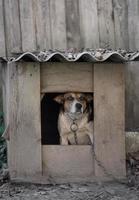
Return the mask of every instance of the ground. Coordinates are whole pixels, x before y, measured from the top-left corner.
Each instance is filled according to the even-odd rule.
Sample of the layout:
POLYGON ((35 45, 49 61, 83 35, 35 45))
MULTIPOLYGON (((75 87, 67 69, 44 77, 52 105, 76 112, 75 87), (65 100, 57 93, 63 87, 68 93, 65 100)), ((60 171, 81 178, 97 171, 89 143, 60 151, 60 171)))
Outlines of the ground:
POLYGON ((7 183, 1 183, 0 190, 0 199, 5 200, 54 200, 52 199, 59 200, 138 200, 139 198, 139 185, 137 184, 134 185, 130 184, 110 183, 100 184, 101 183, 72 184, 50 185, 44 185, 22 184, 12 184, 9 182, 5 182, 7 183))

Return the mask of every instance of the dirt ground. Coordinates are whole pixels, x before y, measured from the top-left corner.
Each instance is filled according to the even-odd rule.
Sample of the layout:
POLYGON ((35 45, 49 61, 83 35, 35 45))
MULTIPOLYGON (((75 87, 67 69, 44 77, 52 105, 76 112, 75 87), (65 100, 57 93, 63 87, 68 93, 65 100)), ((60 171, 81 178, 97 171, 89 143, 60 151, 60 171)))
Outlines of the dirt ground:
POLYGON ((0 200, 51 200, 55 199, 56 200, 138 200, 139 198, 139 184, 135 183, 135 179, 134 181, 131 180, 128 184, 112 183, 98 183, 75 184, 71 184, 49 185, 45 185, 23 184, 11 184, 10 182, 2 183, 1 182, 0 189, 0 200))
POLYGON ((127 179, 119 183, 115 180, 114 182, 96 183, 75 184, 75 183, 70 184, 40 185, 20 183, 16 184, 9 181, 9 176, 8 169, 2 170, 0 174, 0 200, 54 200, 108 200, 139 200, 139 173, 138 162, 134 164, 134 168, 132 168, 127 165, 127 179))

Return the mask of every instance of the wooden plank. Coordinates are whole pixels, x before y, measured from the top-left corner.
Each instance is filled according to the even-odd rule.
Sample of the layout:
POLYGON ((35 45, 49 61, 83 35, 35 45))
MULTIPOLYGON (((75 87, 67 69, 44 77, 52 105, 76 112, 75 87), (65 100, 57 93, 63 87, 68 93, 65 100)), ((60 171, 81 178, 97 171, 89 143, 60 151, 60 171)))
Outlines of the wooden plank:
POLYGON ((57 0, 59 1, 53 0, 55 1, 50 1, 50 16, 51 30, 52 44, 52 48, 55 49, 66 49, 67 45, 66 36, 66 25, 65 8, 65 0, 57 0))
MULTIPOLYGON (((108 174, 112 174, 115 178, 123 178, 125 175, 125 120, 125 99, 124 95, 125 91, 124 82, 124 64, 116 64, 104 63, 102 64, 95 64, 94 67, 94 126, 94 138, 95 144, 94 148, 97 159, 101 162, 102 166, 107 170, 108 174)), ((95 163, 95 175, 100 179, 104 178, 108 179, 112 179, 112 177, 106 176, 102 168, 99 166, 97 160, 95 163)))
POLYGON ((50 21, 50 0, 41 0, 39 1, 33 0, 33 13, 35 21, 36 30, 35 35, 36 33, 37 46, 37 50, 41 51, 43 50, 47 50, 51 49, 51 38, 50 21))
POLYGON ((64 146, 56 145, 43 145, 42 149, 43 167, 43 176, 47 175, 51 178, 52 182, 62 182, 62 181, 67 183, 73 181, 71 182, 75 182, 86 181, 84 182, 91 181, 95 181, 93 180, 94 174, 94 165, 93 159, 92 150, 91 146, 87 145, 81 145, 83 146, 77 145, 64 146))
POLYGON ((139 129, 139 88, 139 75, 138 77, 139 71, 139 63, 137 62, 130 62, 126 64, 126 130, 129 131, 138 131, 139 129))
POLYGON ((139 1, 137 0, 131 1, 133 0, 127 0, 128 6, 128 26, 129 42, 129 49, 135 51, 133 50, 138 50, 139 48, 139 36, 138 38, 139 32, 139 26, 137 22, 139 17, 139 1))
POLYGON ((8 68, 6 64, 7 63, 1 63, 2 71, 1 77, 2 79, 2 93, 3 103, 3 107, 4 117, 5 127, 7 127, 9 123, 9 116, 8 111, 9 113, 8 104, 8 100, 7 96, 9 96, 9 88, 8 73, 8 68))
POLYGON ((8 55, 11 55, 11 53, 17 53, 21 52, 21 29, 19 19, 20 19, 19 14, 19 4, 18 0, 6 0, 8 1, 4 1, 4 10, 5 26, 6 42, 6 46, 8 55))
POLYGON ((117 50, 119 48, 128 50, 129 49, 128 34, 128 9, 127 0, 113 0, 114 17, 115 36, 115 46, 117 50))
POLYGON ((80 28, 81 42, 81 46, 83 47, 96 49, 99 48, 99 38, 98 21, 97 4, 97 0, 89 0, 83 1, 85 0, 80 0, 79 3, 80 21, 80 28))
POLYGON ((110 48, 114 49, 115 47, 115 43, 114 26, 114 20, 112 4, 112 0, 108 0, 102 1, 103 0, 98 0, 98 17, 99 31, 100 45, 98 45, 102 48, 110 48))
POLYGON ((42 171, 41 162, 41 140, 40 117, 40 71, 39 64, 35 63, 19 63, 17 67, 14 63, 8 65, 9 71, 9 90, 10 92, 8 97, 9 113, 10 132, 9 153, 9 165, 10 175, 11 179, 18 178, 22 178, 36 176, 40 176, 42 171))
POLYGON ((41 91, 42 93, 47 92, 61 92, 74 91, 89 92, 93 92, 93 67, 91 63, 46 63, 48 64, 45 63, 41 64, 41 91))
POLYGON ((0 61, 0 111, 1 113, 3 109, 2 108, 2 63, 0 61))
POLYGON ((33 9, 32 0, 28 1, 29 0, 21 0, 19 1, 20 11, 20 21, 21 25, 22 39, 22 48, 23 52, 26 51, 35 51, 36 49, 36 44, 35 27, 33 12, 33 9))
POLYGON ((5 35, 4 26, 3 11, 3 0, 0 0, 0 54, 1 58, 3 55, 4 57, 6 53, 5 44, 5 35))
POLYGON ((66 24, 67 40, 67 47, 69 48, 73 48, 73 47, 78 49, 82 47, 83 44, 81 43, 80 38, 80 26, 79 9, 79 1, 77 0, 76 1, 70 0, 65 0, 65 5, 66 5, 65 7, 66 11, 65 9, 66 15, 66 24))

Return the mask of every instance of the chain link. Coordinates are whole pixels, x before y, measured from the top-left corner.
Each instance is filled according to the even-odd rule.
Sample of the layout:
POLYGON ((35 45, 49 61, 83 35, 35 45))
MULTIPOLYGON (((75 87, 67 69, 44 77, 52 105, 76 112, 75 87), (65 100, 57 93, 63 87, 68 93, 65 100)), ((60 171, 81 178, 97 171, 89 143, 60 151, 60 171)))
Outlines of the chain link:
MULTIPOLYGON (((114 181, 116 181, 118 183, 123 184, 127 184, 127 181, 124 181, 116 177, 110 172, 106 169, 104 165, 98 158, 96 154, 94 149, 94 145, 91 145, 92 148, 93 160, 94 158, 97 164, 103 171, 105 175, 114 181)), ((73 122, 70 127, 71 130, 74 134, 75 143, 78 144, 77 133, 76 133, 78 129, 78 125, 75 121, 74 119, 73 122)))
POLYGON ((112 179, 112 180, 117 182, 118 183, 123 184, 127 184, 127 181, 124 181, 116 177, 110 172, 108 171, 99 159, 98 159, 94 149, 94 147, 92 144, 92 151, 93 157, 95 160, 97 164, 103 171, 106 176, 112 179))

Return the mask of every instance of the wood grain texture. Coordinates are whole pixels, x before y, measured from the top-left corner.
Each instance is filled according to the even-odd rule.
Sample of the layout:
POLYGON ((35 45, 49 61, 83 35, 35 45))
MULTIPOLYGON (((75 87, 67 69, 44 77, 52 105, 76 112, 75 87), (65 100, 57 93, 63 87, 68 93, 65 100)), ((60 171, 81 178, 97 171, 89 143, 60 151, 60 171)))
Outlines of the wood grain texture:
POLYGON ((133 0, 127 0, 128 4, 128 25, 129 41, 129 49, 135 51, 133 50, 138 50, 139 48, 139 23, 137 23, 139 19, 139 1, 137 0, 131 1, 133 0))
POLYGON ((79 1, 77 0, 76 1, 70 0, 65 0, 65 4, 66 20, 66 27, 67 43, 67 47, 70 48, 78 48, 76 49, 83 47, 82 45, 83 45, 80 40, 80 24, 79 7, 79 1))
POLYGON ((51 30, 52 44, 52 48, 55 49, 65 49, 67 48, 66 31, 66 24, 65 7, 65 0, 52 0, 54 1, 50 1, 50 16, 51 30))
POLYGON ((112 0, 98 0, 98 20, 99 32, 100 44, 99 44, 101 48, 110 48, 115 49, 115 42, 114 25, 114 17, 113 13, 112 0))
POLYGON ((91 146, 85 145, 80 146, 80 145, 61 146, 57 145, 43 145, 42 149, 43 167, 43 175, 46 176, 44 175, 50 176, 52 180, 60 182, 63 180, 64 182, 68 183, 68 182, 93 181, 94 175, 94 165, 91 146))
MULTIPOLYGON (((124 82, 124 65, 120 64, 114 64, 105 63, 101 64, 95 64, 94 67, 94 136, 95 146, 94 146, 97 159, 99 160, 108 172, 108 173, 112 174, 116 177, 123 178, 125 175, 125 117, 125 99, 124 95, 125 91, 124 82)), ((99 167, 97 162, 95 162, 95 175, 99 178, 106 176, 106 179, 111 179, 111 177, 107 177, 101 167, 99 167)))
POLYGON ((112 3, 113 1, 114 16, 114 20, 115 36, 115 48, 117 49, 119 48, 127 50, 129 49, 128 36, 128 7, 127 0, 113 0, 112 3))
POLYGON ((52 48, 51 43, 51 34, 50 17, 50 0, 41 0, 39 1, 33 0, 33 14, 35 23, 36 31, 35 29, 36 41, 37 44, 36 48, 38 51, 47 50, 51 49, 52 48))
POLYGON ((80 0, 79 3, 80 21, 80 31, 81 43, 81 47, 91 48, 95 49, 99 48, 99 38, 98 21, 98 17, 97 4, 97 0, 89 0, 83 1, 85 0, 80 0))
POLYGON ((139 63, 137 62, 131 62, 126 64, 126 130, 129 131, 135 130, 138 131, 139 129, 139 88, 139 75, 138 77, 139 71, 139 63))
POLYGON ((25 177, 40 176, 42 171, 41 164, 41 140, 40 117, 40 75, 39 64, 35 64, 30 65, 30 63, 21 63, 17 65, 19 66, 15 66, 15 64, 9 64, 8 69, 9 67, 9 94, 8 98, 9 112, 10 134, 9 151, 9 166, 11 180, 12 178, 25 177))
POLYGON ((25 51, 35 51, 36 49, 36 42, 35 27, 34 18, 35 16, 33 14, 33 5, 32 0, 28 1, 29 0, 21 0, 19 1, 20 11, 20 21, 21 25, 22 41, 22 49, 23 53, 25 51))
POLYGON ((13 53, 17 53, 21 52, 21 35, 20 18, 19 4, 18 0, 7 0, 5 1, 4 2, 4 9, 5 27, 5 32, 6 42, 7 54, 10 55, 13 53))
POLYGON ((93 92, 93 68, 92 64, 86 63, 43 63, 45 64, 41 64, 41 91, 42 93, 47 92, 62 92, 73 91, 78 92, 76 91, 87 92, 93 92))
POLYGON ((3 12, 3 0, 0 0, 0 56, 5 56, 6 55, 5 42, 5 32, 4 27, 5 29, 4 24, 4 20, 3 15, 4 17, 3 12))

